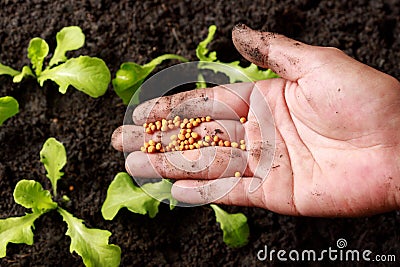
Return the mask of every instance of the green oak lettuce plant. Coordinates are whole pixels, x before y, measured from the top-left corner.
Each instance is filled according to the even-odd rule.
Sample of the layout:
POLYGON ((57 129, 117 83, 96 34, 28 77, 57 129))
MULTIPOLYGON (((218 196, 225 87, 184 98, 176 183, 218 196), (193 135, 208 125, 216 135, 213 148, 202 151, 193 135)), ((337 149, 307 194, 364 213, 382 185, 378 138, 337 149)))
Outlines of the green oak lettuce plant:
POLYGON ((96 98, 103 95, 106 91, 111 79, 111 75, 109 70, 104 61, 96 57, 82 56, 67 59, 66 53, 83 47, 85 40, 85 36, 82 31, 78 26, 69 26, 62 29, 57 33, 56 37, 57 45, 48 65, 44 68, 46 58, 49 53, 49 47, 46 41, 41 38, 36 37, 31 39, 27 51, 31 66, 23 66, 21 72, 0 63, 0 75, 9 75, 13 77, 13 82, 17 83, 21 82, 23 78, 30 77, 36 78, 41 87, 46 80, 51 80, 59 86, 59 92, 65 94, 68 87, 72 86, 78 90, 92 97, 96 98))
MULTIPOLYGON (((82 220, 75 217, 70 213, 61 207, 53 199, 50 191, 43 189, 42 185, 38 182, 33 180, 22 180, 17 183, 13 194, 15 202, 30 210, 25 216, 0 219, 0 257, 5 257, 7 244, 10 243, 33 245, 33 232, 35 220, 44 214, 53 211, 58 212, 67 224, 67 230, 66 234, 71 238, 70 253, 75 252, 82 258, 83 262, 86 266, 118 266, 120 262, 121 250, 118 246, 112 244, 108 244, 108 240, 111 235, 109 231, 98 229, 87 228, 82 220)), ((40 154, 40 158, 45 167, 53 188, 54 196, 56 193, 56 184, 63 174, 61 170, 66 163, 66 154, 64 146, 54 138, 49 138, 44 144, 40 154)))
MULTIPOLYGON (((279 77, 269 69, 265 70, 261 70, 253 63, 246 67, 240 67, 240 61, 229 62, 227 63, 218 60, 216 51, 211 51, 206 47, 211 43, 214 38, 215 33, 217 29, 216 25, 211 25, 208 30, 208 36, 202 41, 198 45, 196 49, 196 55, 199 61, 198 68, 204 70, 211 70, 216 73, 218 72, 223 73, 228 76, 230 83, 240 82, 243 76, 252 81, 264 80, 279 77), (209 64, 211 63, 220 63, 218 64, 209 64), (229 66, 229 69, 223 66, 229 66), (237 75, 238 72, 242 75, 237 75)), ((175 59, 184 62, 189 61, 185 58, 174 54, 164 54, 143 65, 132 62, 126 62, 122 64, 116 74, 116 76, 112 81, 113 87, 118 96, 122 99, 124 104, 128 105, 133 96, 132 104, 139 104, 138 94, 135 94, 140 88, 145 79, 150 75, 157 65, 161 64, 165 59, 175 59)), ((201 74, 198 77, 199 81, 197 84, 198 87, 205 87, 206 85, 201 74)))
POLYGON ((19 112, 19 105, 16 99, 10 96, 6 96, 4 97, 0 97, 0 127, 4 122, 4 121, 8 119, 13 116, 19 112))

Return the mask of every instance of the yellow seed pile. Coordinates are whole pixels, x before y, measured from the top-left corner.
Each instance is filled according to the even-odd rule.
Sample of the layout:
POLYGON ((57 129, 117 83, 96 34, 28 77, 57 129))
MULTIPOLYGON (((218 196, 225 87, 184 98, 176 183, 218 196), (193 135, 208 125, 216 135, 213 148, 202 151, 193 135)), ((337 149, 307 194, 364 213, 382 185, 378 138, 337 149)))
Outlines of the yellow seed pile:
MULTIPOLYGON (((179 133, 171 136, 169 144, 165 146, 160 142, 152 140, 145 142, 141 149, 142 152, 147 153, 178 151, 198 149, 202 147, 215 146, 239 148, 246 151, 246 145, 244 140, 240 140, 240 143, 222 139, 216 134, 211 136, 207 135, 202 138, 198 133, 193 130, 203 122, 209 122, 213 119, 209 116, 198 118, 192 118, 188 119, 184 117, 183 121, 178 115, 172 120, 163 119, 160 121, 152 122, 143 124, 144 132, 151 135, 157 131, 167 132, 166 131, 180 128, 179 133)), ((245 123, 247 118, 241 117, 239 122, 245 123)))

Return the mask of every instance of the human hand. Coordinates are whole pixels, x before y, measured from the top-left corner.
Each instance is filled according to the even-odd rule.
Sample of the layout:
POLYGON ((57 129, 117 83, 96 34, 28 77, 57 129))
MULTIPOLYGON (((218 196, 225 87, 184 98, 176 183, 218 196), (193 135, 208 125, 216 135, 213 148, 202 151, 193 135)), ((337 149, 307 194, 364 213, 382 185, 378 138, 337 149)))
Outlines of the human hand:
POLYGON ((240 24, 233 30, 233 40, 236 47, 244 57, 261 67, 270 68, 282 78, 250 83, 242 83, 191 91, 147 101, 136 108, 132 117, 137 125, 176 115, 191 117, 211 116, 216 120, 201 126, 201 135, 211 134, 216 128, 223 128, 222 138, 234 140, 246 139, 247 151, 224 147, 212 147, 180 152, 146 154, 139 151, 144 139, 159 138, 145 134, 142 126, 125 125, 114 132, 112 142, 116 149, 132 152, 126 159, 127 172, 136 177, 165 177, 177 180, 172 189, 173 196, 178 200, 189 203, 205 203, 209 202, 262 207, 282 214, 316 216, 359 216, 399 209, 400 202, 400 83, 394 78, 356 61, 337 49, 311 46, 271 33, 254 31, 240 24), (255 190, 248 190, 256 178, 262 184, 255 190), (176 164, 182 155, 192 164, 176 164), (234 172, 243 169, 243 178, 232 177, 234 172), (247 117, 247 122, 242 125, 235 120, 242 116, 247 117), (275 143, 275 151, 267 144, 275 143), (180 102, 182 107, 173 110, 180 102))

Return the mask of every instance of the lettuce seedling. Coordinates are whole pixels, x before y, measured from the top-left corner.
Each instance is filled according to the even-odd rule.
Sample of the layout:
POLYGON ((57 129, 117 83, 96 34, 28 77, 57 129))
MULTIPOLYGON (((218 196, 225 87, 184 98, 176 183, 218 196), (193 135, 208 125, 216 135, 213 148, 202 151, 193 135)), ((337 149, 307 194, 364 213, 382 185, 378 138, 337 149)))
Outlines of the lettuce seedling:
MULTIPOLYGON (((76 218, 71 214, 59 206, 57 202, 53 201, 50 191, 44 190, 42 186, 39 182, 32 180, 22 180, 17 183, 13 194, 15 202, 32 211, 21 217, 13 217, 5 219, 0 219, 0 258, 5 257, 7 244, 10 243, 33 245, 33 232, 35 220, 45 213, 56 210, 67 224, 67 230, 66 234, 71 238, 70 253, 75 252, 82 257, 83 261, 86 266, 117 266, 120 264, 121 250, 117 245, 108 244, 108 242, 111 232, 99 229, 90 229, 85 226, 82 220, 76 218)), ((63 174, 60 171, 66 162, 66 155, 64 146, 54 138, 49 138, 45 143, 40 153, 41 160, 45 165, 47 176, 50 180, 53 187, 53 191, 55 196, 57 182, 63 174)))
POLYGON ((159 181, 161 182, 144 184, 141 188, 134 185, 131 177, 126 172, 122 172, 117 174, 108 189, 106 199, 102 207, 101 211, 104 219, 109 220, 113 219, 121 208, 127 208, 129 211, 143 215, 148 214, 150 218, 154 218, 158 212, 158 208, 161 200, 167 199, 170 203, 170 209, 172 210, 177 201, 171 197, 171 188, 172 184, 166 180, 159 181))
POLYGON ((19 112, 19 105, 16 99, 10 96, 6 96, 4 97, 0 97, 0 127, 4 122, 4 121, 13 116, 19 112))
POLYGON ((8 75, 13 76, 13 82, 17 83, 21 82, 23 78, 28 77, 36 78, 41 87, 46 80, 51 80, 59 86, 59 92, 65 94, 68 87, 72 86, 90 96, 96 98, 103 95, 106 91, 111 79, 111 74, 104 61, 96 57, 82 56, 75 58, 67 59, 66 53, 80 48, 84 45, 85 37, 81 29, 77 26, 65 27, 56 34, 57 46, 51 59, 47 67, 42 69, 49 52, 49 47, 46 41, 38 37, 31 39, 27 50, 32 68, 29 66, 24 66, 20 72, 4 65, 0 64, 0 75, 8 75))
POLYGON ((223 239, 224 243, 233 248, 242 247, 248 243, 249 233, 249 227, 247 223, 247 219, 245 215, 241 213, 231 214, 228 213, 215 204, 210 204, 211 208, 214 210, 216 217, 217 222, 219 223, 221 228, 223 232, 223 239))
MULTIPOLYGON (((189 61, 185 58, 174 54, 164 54, 143 65, 140 65, 133 62, 126 62, 121 65, 119 70, 117 71, 116 76, 112 81, 113 86, 116 93, 123 101, 124 105, 128 105, 131 99, 144 81, 148 76, 155 68, 159 64, 166 60, 170 60, 174 59, 183 62, 189 61)), ((138 94, 136 94, 136 98, 133 100, 133 104, 139 104, 138 94)))
POLYGON ((247 67, 240 67, 240 61, 235 61, 228 63, 222 62, 217 59, 217 55, 216 51, 209 51, 207 47, 213 39, 217 28, 215 25, 211 25, 208 30, 207 38, 200 42, 196 49, 196 54, 197 58, 201 61, 198 66, 199 69, 207 69, 211 70, 215 72, 221 72, 228 76, 230 83, 240 82, 243 81, 241 77, 245 76, 251 81, 265 80, 280 77, 270 69, 264 70, 260 70, 257 65, 252 63, 247 67), (219 63, 223 65, 215 64, 209 64, 206 62, 210 62, 219 63), (225 68, 222 66, 228 66, 232 68, 225 68))

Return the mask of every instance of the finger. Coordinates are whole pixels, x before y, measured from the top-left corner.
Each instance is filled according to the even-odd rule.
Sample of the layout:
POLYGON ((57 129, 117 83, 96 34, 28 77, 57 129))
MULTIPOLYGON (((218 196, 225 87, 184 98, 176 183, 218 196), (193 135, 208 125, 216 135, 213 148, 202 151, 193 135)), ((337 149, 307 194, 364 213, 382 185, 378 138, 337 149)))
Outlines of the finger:
POLYGON ((261 32, 253 30, 243 24, 239 24, 233 28, 232 36, 233 42, 236 48, 244 57, 258 66, 271 69, 280 76, 291 81, 296 81, 300 78, 305 76, 309 72, 317 66, 322 65, 325 60, 319 53, 321 51, 322 47, 311 46, 294 40, 281 35, 269 32, 261 32))
MULTIPOLYGON (((111 141, 114 148, 120 151, 131 152, 140 150, 144 143, 150 140, 157 142, 161 142, 163 146, 168 146, 171 142, 171 137, 174 135, 178 136, 180 132, 180 128, 172 129, 165 132, 158 131, 153 134, 145 134, 143 126, 129 125, 123 125, 115 130, 112 136, 111 141)), ((199 126, 191 129, 191 132, 196 133, 198 136, 196 140, 202 140, 206 135, 211 137, 217 135, 220 140, 228 140, 239 143, 240 141, 245 139, 245 130, 244 125, 237 121, 227 120, 220 120, 216 121, 204 122, 199 126)))
POLYGON ((221 147, 217 146, 215 147, 205 147, 200 149, 162 153, 143 153, 138 151, 130 153, 126 160, 126 170, 133 176, 139 178, 161 178, 184 179, 215 179, 221 177, 227 177, 234 176, 236 171, 248 175, 253 175, 250 173, 246 173, 247 161, 247 153, 237 148, 221 147))
POLYGON ((173 118, 178 115, 182 118, 190 118, 210 116, 214 119, 227 119, 234 120, 246 115, 249 108, 248 101, 253 88, 253 83, 235 83, 237 84, 222 85, 211 88, 199 89, 180 93, 169 96, 165 96, 147 101, 138 106, 134 111, 132 116, 135 124, 141 124, 158 120, 165 118, 173 118))
POLYGON ((213 180, 182 180, 176 181, 173 185, 171 192, 174 198, 179 201, 190 204, 204 204, 213 203, 229 205, 244 206, 252 206, 259 207, 283 214, 292 215, 299 215, 294 203, 293 192, 293 180, 289 177, 281 176, 285 172, 280 172, 277 167, 267 178, 263 180, 256 178, 244 177, 240 179, 235 177, 231 177, 213 180), (262 183, 256 191, 251 190, 252 185, 256 183, 262 183))

